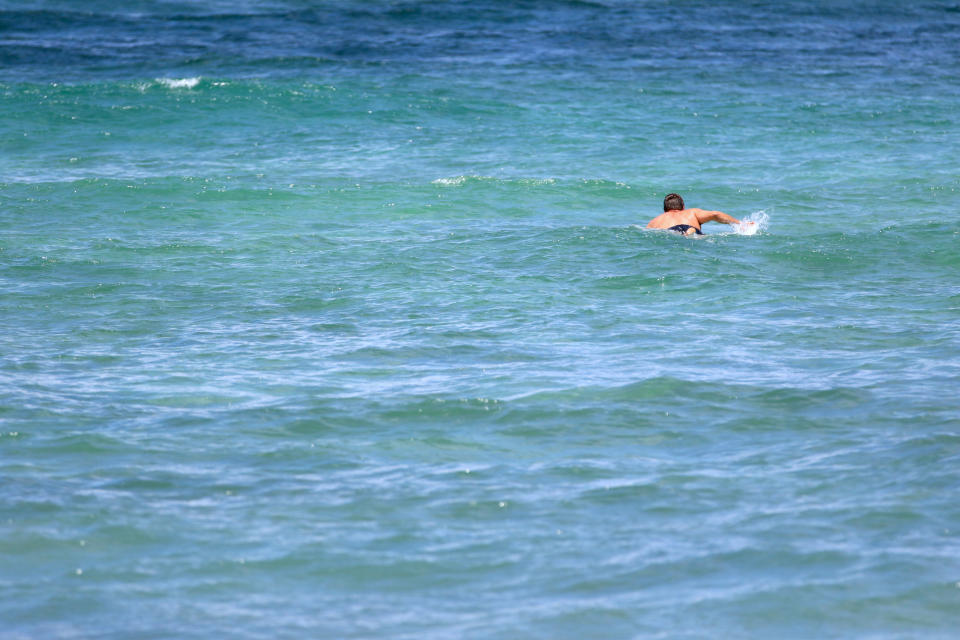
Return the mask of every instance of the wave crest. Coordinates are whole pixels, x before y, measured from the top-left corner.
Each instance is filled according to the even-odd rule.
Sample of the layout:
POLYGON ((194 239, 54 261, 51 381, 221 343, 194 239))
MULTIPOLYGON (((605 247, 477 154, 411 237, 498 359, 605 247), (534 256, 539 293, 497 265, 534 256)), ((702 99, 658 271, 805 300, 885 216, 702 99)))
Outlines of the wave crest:
POLYGON ((188 89, 192 89, 201 81, 201 77, 194 77, 190 78, 157 78, 155 82, 171 89, 179 89, 183 88, 188 89))

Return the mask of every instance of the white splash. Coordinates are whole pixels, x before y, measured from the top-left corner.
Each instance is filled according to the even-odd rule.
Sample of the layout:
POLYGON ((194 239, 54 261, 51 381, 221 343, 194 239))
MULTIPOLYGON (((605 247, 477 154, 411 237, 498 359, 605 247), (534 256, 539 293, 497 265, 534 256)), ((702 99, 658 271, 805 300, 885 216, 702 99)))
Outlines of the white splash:
POLYGON ((731 225, 737 235, 745 235, 750 236, 766 230, 769 223, 769 216, 765 211, 761 210, 752 213, 741 220, 741 224, 731 225))
POLYGON ((199 77, 195 77, 191 78, 159 78, 155 81, 171 89, 177 89, 181 88, 192 89, 200 82, 201 78, 199 77))

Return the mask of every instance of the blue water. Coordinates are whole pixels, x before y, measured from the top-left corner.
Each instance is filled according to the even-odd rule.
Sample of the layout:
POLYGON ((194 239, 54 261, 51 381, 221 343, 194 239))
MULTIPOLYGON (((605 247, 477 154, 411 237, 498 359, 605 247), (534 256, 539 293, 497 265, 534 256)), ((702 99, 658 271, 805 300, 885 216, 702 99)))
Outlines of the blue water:
POLYGON ((0 2, 0 638, 956 638, 960 595, 960 251, 960 127, 960 7, 954 2, 624 2, 87 2, 0 2), (758 222, 756 234, 710 223, 698 239, 644 229, 672 190, 689 204, 758 222))

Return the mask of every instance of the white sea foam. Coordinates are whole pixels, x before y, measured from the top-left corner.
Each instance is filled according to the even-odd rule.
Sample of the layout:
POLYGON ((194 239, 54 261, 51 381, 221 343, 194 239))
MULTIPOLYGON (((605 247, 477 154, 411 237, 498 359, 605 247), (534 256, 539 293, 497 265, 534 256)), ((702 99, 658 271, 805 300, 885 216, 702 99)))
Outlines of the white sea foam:
POLYGON ((446 186, 458 186, 464 184, 468 180, 468 176, 459 176, 448 178, 441 178, 433 180, 432 183, 434 184, 446 186))
POLYGON ((461 186, 469 182, 478 182, 499 181, 523 185, 531 185, 538 186, 555 184, 555 179, 551 178, 526 178, 510 179, 504 180, 489 176, 475 175, 459 175, 461 176, 439 178, 432 181, 433 184, 445 186, 461 186))
POLYGON ((460 176, 440 178, 432 181, 433 184, 444 186, 461 186, 467 183, 491 181, 495 181, 497 179, 491 176, 473 175, 460 175, 460 176))
POLYGON ((157 82, 171 89, 176 89, 181 88, 192 89, 200 82, 201 78, 199 77, 194 77, 192 78, 160 78, 156 79, 157 82))
POLYGON ((731 225, 737 235, 754 235, 760 232, 765 231, 769 223, 769 216, 763 209, 750 214, 741 220, 741 224, 735 225, 731 225))

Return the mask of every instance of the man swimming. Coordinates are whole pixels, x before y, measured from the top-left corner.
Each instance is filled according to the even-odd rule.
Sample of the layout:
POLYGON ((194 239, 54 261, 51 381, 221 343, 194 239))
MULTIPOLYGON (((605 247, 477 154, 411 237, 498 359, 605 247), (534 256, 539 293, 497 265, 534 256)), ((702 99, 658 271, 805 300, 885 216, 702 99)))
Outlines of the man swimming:
MULTIPOLYGON (((713 221, 725 224, 741 224, 741 221, 720 211, 711 211, 694 208, 685 208, 684 202, 680 194, 672 193, 665 197, 663 206, 664 213, 656 217, 648 223, 647 228, 658 229, 665 229, 678 232, 683 235, 703 235, 701 228, 703 223, 713 221)), ((746 224, 753 224, 751 221, 746 224)))

